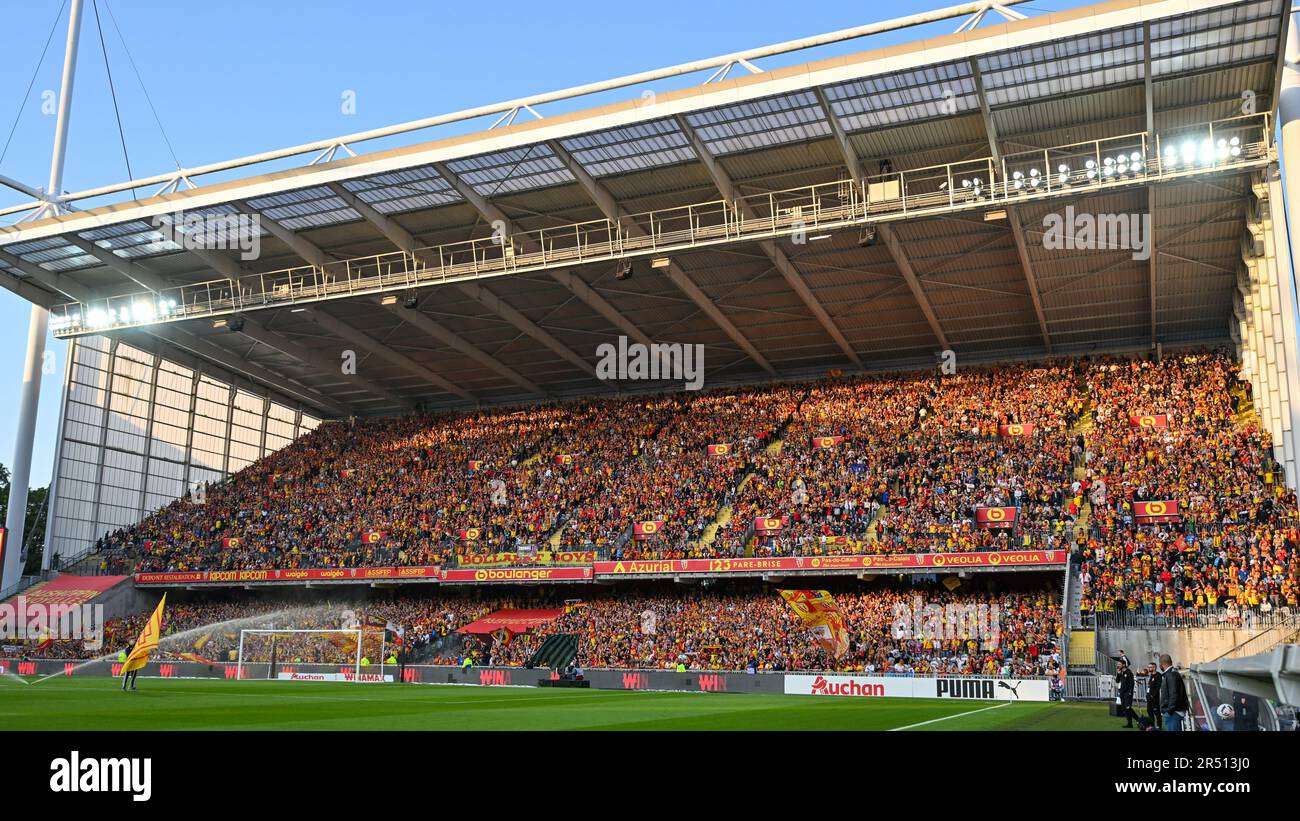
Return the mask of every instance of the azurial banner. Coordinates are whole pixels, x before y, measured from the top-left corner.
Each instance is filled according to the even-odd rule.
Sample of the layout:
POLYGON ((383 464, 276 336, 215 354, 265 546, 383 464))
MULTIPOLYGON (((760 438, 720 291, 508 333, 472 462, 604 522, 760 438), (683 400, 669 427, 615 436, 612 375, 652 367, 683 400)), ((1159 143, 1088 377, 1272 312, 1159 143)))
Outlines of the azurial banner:
POLYGON ((852 698, 923 698, 1012 701, 1048 701, 1050 696, 1049 682, 1045 679, 1017 679, 966 677, 917 678, 909 677, 836 675, 832 674, 791 674, 784 677, 784 692, 788 694, 830 696, 852 698))

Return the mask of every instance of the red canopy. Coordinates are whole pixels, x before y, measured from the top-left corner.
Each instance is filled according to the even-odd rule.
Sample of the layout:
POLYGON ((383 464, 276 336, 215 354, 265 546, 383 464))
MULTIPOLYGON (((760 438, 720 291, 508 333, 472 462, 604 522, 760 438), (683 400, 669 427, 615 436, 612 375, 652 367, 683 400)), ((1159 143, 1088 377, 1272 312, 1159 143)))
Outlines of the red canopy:
POLYGON ((552 621, 565 613, 562 608, 554 609, 501 609, 460 628, 456 632, 475 634, 490 634, 504 628, 513 634, 527 631, 539 625, 552 621))

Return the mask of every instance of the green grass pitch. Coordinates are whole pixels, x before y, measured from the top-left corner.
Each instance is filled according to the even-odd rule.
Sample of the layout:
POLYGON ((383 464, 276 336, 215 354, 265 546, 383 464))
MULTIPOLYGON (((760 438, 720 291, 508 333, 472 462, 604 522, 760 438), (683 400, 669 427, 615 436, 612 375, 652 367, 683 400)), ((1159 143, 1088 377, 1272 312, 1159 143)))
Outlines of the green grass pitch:
POLYGON ((122 693, 119 680, 106 678, 23 680, 12 676, 0 679, 0 728, 15 730, 841 730, 1114 730, 1123 727, 1119 719, 1109 718, 1105 704, 1024 703, 899 699, 851 700, 809 696, 496 688, 470 686, 157 679, 140 679, 138 691, 122 693))

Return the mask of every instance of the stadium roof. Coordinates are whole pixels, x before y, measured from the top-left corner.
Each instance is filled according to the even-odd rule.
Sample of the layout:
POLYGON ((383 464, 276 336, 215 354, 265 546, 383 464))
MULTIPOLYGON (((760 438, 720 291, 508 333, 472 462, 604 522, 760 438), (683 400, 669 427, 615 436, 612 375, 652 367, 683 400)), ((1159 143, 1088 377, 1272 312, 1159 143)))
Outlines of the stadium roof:
MULTIPOLYGON (((491 129, 354 156, 350 137, 326 142, 310 164, 190 187, 208 168, 157 178, 164 190, 148 199, 124 200, 127 184, 67 195, 68 212, 0 227, 0 283, 32 301, 54 306, 56 334, 108 333, 201 357, 325 411, 340 404, 360 414, 612 393, 617 386, 595 377, 596 347, 616 337, 706 345, 706 385, 931 362, 943 348, 971 360, 1227 339, 1254 185, 1275 154, 1271 131, 1290 6, 1280 0, 1122 0, 769 71, 743 55, 700 63, 719 67, 704 85, 541 118, 527 99, 489 109, 503 112, 491 129), (1155 247, 1148 259, 1128 248, 1052 249, 1044 241, 1044 217, 1073 206, 1077 214, 1151 214, 1155 247), (261 244, 256 260, 165 229, 179 216, 228 219, 241 241, 261 244), (1089 179, 1084 168, 1135 151, 1147 159, 1127 173, 1089 179), (1242 150, 1199 163, 1181 147, 1234 137, 1242 150), (349 348, 360 357, 357 376, 342 374, 339 354, 349 348), (1036 171, 1047 182, 1033 194, 1012 184, 1036 171), (1069 185, 1053 184, 1060 163, 1069 167, 1069 185), (148 312, 116 313, 146 299, 148 312), (633 262, 631 278, 617 278, 623 262, 633 262)), ((256 158, 215 169, 256 168, 256 158)))

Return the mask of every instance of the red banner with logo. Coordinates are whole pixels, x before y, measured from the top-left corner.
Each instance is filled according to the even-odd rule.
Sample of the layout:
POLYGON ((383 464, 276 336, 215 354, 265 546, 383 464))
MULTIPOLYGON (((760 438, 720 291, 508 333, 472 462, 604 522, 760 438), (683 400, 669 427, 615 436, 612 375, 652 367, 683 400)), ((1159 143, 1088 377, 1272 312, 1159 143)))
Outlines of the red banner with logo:
POLYGON ((481 529, 476 527, 459 529, 459 538, 463 541, 475 541, 479 540, 482 534, 481 529))
POLYGON ((590 580, 593 576, 592 567, 524 566, 526 567, 503 567, 468 569, 444 569, 437 575, 441 582, 502 582, 567 581, 590 580))
POLYGON ((812 447, 820 449, 833 448, 839 445, 843 440, 844 436, 819 436, 812 438, 812 447))
POLYGON ((1154 428, 1161 429, 1168 428, 1169 422, 1169 416, 1166 414, 1156 414, 1152 415, 1130 415, 1130 426, 1140 428, 1154 428))
POLYGON ((561 465, 572 465, 575 459, 575 454, 560 454, 555 457, 555 463, 561 465))
POLYGON ((999 425, 998 432, 1000 437, 1025 437, 1032 436, 1037 426, 1033 423, 1013 423, 999 425))
POLYGON ((462 627, 455 632, 480 635, 489 635, 504 629, 512 635, 530 630, 538 626, 555 620, 566 613, 561 607, 553 609, 506 609, 498 610, 462 627))
POLYGON ((226 537, 221 540, 222 547, 228 549, 237 547, 241 545, 242 541, 239 537, 226 537))
POLYGON ((642 521, 634 523, 633 528, 633 538, 636 540, 644 540, 652 538, 659 532, 663 525, 661 521, 642 521))
POLYGON ((479 460, 468 460, 468 467, 470 471, 476 471, 480 470, 483 466, 483 461, 479 460))
POLYGON ((368 531, 360 534, 360 539, 362 543, 371 544, 380 542, 384 536, 384 532, 380 531, 368 531))
POLYGON ((976 526, 980 528, 1013 528, 1016 522, 1018 510, 1014 507, 976 507, 976 526))
POLYGON ((728 443, 718 443, 714 444, 709 444, 707 448, 708 455, 713 456, 723 456, 728 455, 731 451, 731 445, 728 443))
POLYGON ((1181 520, 1181 516, 1179 502, 1175 500, 1161 500, 1157 501, 1135 502, 1133 506, 1135 517, 1139 523, 1150 524, 1172 522, 1177 522, 1181 520))

